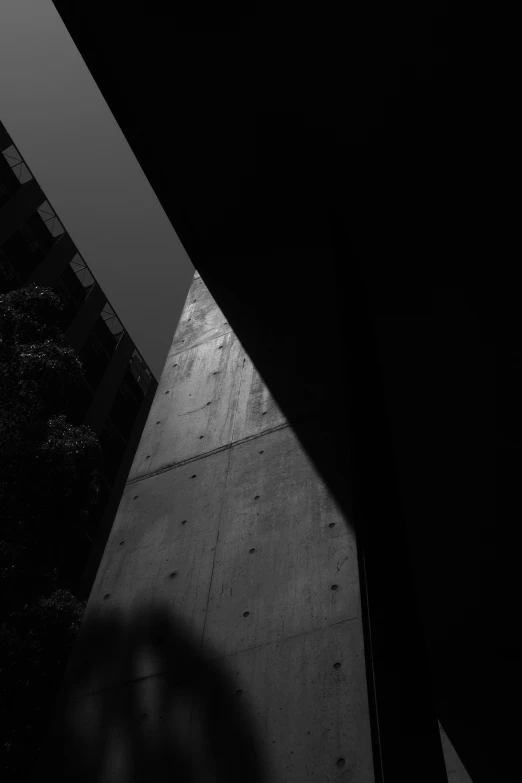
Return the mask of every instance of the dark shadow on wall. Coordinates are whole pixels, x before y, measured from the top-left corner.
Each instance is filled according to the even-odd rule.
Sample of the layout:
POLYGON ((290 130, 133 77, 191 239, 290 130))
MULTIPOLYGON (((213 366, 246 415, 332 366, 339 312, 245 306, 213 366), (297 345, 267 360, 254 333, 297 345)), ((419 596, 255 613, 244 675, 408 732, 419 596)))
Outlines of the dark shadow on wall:
POLYGON ((511 618, 516 612, 513 593, 507 595, 488 579, 488 537, 494 529, 493 368, 489 348, 481 341, 468 270, 458 263, 456 239, 446 214, 451 208, 446 183, 451 179, 452 141, 438 135, 437 114, 444 107, 443 84, 412 107, 398 107, 402 123, 431 130, 415 138, 376 130, 366 144, 349 152, 329 142, 328 134, 303 129, 300 118, 286 114, 260 120, 257 176, 243 182, 245 203, 227 222, 213 228, 193 263, 357 534, 365 628, 365 646, 376 775, 382 758, 384 777, 416 780, 421 769, 424 783, 446 780, 437 717, 475 783, 493 778, 507 782, 516 779, 511 738, 513 703, 507 681, 498 689, 499 676, 485 679, 483 673, 495 664, 507 633, 496 622, 497 638, 484 640, 483 605, 508 606, 511 618), (331 172, 342 172, 351 189, 345 193, 331 172), (308 156, 309 149, 322 150, 319 163, 308 156), (450 280, 454 296, 437 283, 450 280))
POLYGON ((33 780, 81 781, 87 783, 102 781, 193 783, 267 783, 264 754, 243 694, 237 693, 232 674, 223 663, 201 650, 200 644, 172 614, 166 605, 145 604, 126 616, 116 609, 86 616, 58 700, 56 718, 49 740, 34 771, 33 780))

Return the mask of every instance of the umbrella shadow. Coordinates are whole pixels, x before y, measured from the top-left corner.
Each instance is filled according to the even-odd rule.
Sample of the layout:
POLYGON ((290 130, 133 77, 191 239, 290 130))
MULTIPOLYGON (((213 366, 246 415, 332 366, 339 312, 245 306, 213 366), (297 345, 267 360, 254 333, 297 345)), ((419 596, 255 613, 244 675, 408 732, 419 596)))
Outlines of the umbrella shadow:
POLYGON ((202 650, 200 644, 166 606, 155 603, 141 606, 125 616, 117 609, 87 616, 83 626, 57 701, 56 716, 37 771, 39 779, 46 767, 54 779, 85 781, 124 780, 129 783, 147 780, 187 783, 220 783, 249 780, 253 783, 265 783, 265 756, 243 691, 237 688, 232 671, 209 651, 202 650))

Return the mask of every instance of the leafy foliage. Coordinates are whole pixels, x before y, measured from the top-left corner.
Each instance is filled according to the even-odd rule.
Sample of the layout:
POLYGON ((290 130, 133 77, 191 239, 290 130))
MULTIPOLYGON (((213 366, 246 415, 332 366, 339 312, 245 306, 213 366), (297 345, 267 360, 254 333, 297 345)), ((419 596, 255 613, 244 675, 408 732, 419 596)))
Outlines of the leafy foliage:
POLYGON ((52 289, 34 284, 0 296, 0 616, 0 712, 3 730, 4 780, 25 780, 53 709, 54 697, 84 610, 84 603, 74 595, 71 560, 90 510, 98 498, 101 449, 97 436, 86 425, 72 426, 63 412, 68 395, 73 394, 83 375, 82 364, 56 323, 62 304, 52 289))

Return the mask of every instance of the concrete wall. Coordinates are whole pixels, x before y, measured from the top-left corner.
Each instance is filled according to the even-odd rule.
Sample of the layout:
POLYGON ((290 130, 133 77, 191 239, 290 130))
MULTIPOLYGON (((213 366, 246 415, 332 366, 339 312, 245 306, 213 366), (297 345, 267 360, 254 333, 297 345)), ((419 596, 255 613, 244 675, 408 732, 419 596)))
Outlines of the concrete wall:
POLYGON ((355 538, 349 520, 345 520, 197 272, 178 326, 101 563, 62 692, 55 734, 61 736, 68 775, 80 776, 79 768, 90 770, 88 780, 127 781, 140 779, 138 769, 159 780, 210 781, 239 779, 283 783, 370 782, 374 780, 355 538), (235 756, 249 747, 241 761, 235 756))
POLYGON ((439 721, 439 728, 447 773, 448 783, 472 783, 471 778, 464 766, 442 726, 439 721))

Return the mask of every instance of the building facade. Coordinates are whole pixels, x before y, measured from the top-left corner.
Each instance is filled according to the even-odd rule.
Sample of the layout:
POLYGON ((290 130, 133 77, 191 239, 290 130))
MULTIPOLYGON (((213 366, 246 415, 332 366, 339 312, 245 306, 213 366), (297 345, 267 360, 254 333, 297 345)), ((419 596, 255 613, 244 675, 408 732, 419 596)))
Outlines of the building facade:
MULTIPOLYGON (((107 780, 131 780, 120 765, 129 770, 154 769, 154 780, 214 781, 243 779, 270 783, 347 780, 370 783, 374 781, 355 530, 339 508, 200 276, 196 271, 89 600, 83 624, 64 686, 65 710, 67 767, 75 779, 87 766, 92 780, 107 768, 114 771, 107 780), (123 715, 116 745, 102 743, 103 725, 115 726, 123 715), (168 679, 176 668, 181 672, 171 690, 168 679), (182 738, 182 748, 164 758, 166 748, 177 748, 182 738), (86 657, 91 662, 88 676, 83 668, 86 657), (191 705, 185 713, 180 707, 185 701, 191 705)), ((64 737, 63 723, 56 736, 64 737)))
POLYGON ((87 424, 98 434, 103 450, 103 463, 100 476, 101 490, 99 501, 89 518, 83 543, 78 553, 77 571, 80 575, 84 569, 81 586, 87 592, 96 566, 96 553, 103 544, 100 540, 113 517, 157 386, 157 382, 80 254, 52 208, 5 127, 0 122, 0 293, 5 293, 31 282, 52 287, 64 304, 59 323, 86 370, 83 385, 67 401, 66 417, 75 425, 87 424))

